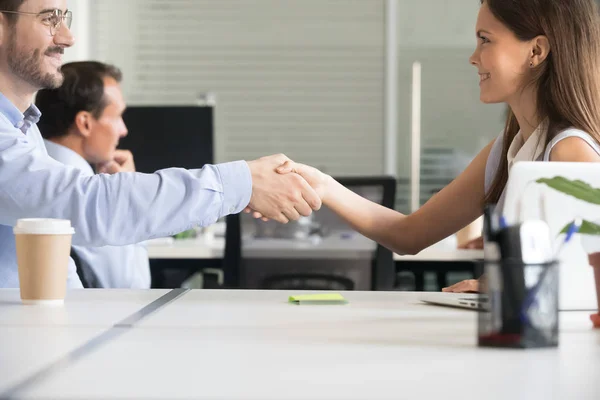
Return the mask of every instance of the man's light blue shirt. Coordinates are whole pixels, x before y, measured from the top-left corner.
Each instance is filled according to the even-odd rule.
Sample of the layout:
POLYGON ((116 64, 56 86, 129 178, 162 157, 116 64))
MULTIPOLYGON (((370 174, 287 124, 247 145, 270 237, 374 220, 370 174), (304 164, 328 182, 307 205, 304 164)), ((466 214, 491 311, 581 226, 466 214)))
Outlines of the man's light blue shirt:
MULTIPOLYGON (((130 173, 87 175, 77 168, 62 164, 48 156, 40 133, 36 125, 40 115, 39 111, 33 104, 23 114, 0 92, 0 287, 19 287, 13 226, 19 218, 61 218, 70 220, 76 230, 72 244, 82 246, 121 246, 159 237, 169 236, 197 225, 204 226, 212 224, 225 215, 240 212, 248 205, 252 190, 252 181, 249 167, 245 161, 206 166, 200 170, 173 168, 158 171, 152 174, 130 173)), ((71 261, 69 272, 68 287, 82 287, 71 261)))
MULTIPOLYGON (((122 246, 105 246, 101 247, 73 246, 81 262, 87 265, 94 273, 101 287, 106 288, 126 288, 145 289, 149 288, 151 282, 147 249, 142 243, 122 246)), ((94 171, 88 162, 79 154, 67 147, 44 139, 45 146, 50 157, 62 163, 79 169, 87 176, 94 176, 94 171)))

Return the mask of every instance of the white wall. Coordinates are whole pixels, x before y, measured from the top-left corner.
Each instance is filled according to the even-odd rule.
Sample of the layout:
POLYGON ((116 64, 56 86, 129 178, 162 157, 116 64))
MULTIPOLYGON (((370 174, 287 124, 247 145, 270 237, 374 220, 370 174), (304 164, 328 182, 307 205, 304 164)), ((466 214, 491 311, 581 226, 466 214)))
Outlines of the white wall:
POLYGON ((130 104, 194 104, 200 93, 216 93, 215 132, 215 160, 250 159, 266 154, 283 152, 291 157, 324 168, 333 175, 381 174, 383 170, 384 0, 239 0, 217 1, 103 0, 92 3, 94 56, 118 66, 123 70, 125 97, 130 104))
POLYGON ((479 0, 399 0, 398 14, 399 28, 399 45, 404 48, 417 48, 421 49, 438 48, 472 48, 475 43, 475 23, 479 5, 479 0))
MULTIPOLYGON (((273 3, 268 12, 273 15, 273 23, 262 26, 256 23, 261 1, 206 0, 200 3, 207 9, 198 19, 181 22, 191 27, 172 28, 175 21, 167 20, 177 7, 159 3, 167 21, 157 20, 150 26, 140 26, 137 15, 143 3, 145 15, 159 11, 157 2, 97 0, 103 2, 92 4, 92 0, 70 0, 69 6, 74 12, 73 30, 78 42, 66 55, 67 61, 94 58, 113 63, 121 67, 125 74, 124 89, 128 100, 134 102, 153 102, 161 77, 140 67, 140 58, 147 58, 154 51, 147 47, 138 52, 136 42, 151 35, 165 57, 159 64, 169 65, 162 73, 166 78, 174 71, 190 74, 192 67, 202 71, 195 81, 208 83, 198 91, 214 90, 209 80, 218 75, 225 75, 232 65, 224 64, 221 72, 209 70, 212 64, 223 61, 210 46, 233 50, 232 43, 242 50, 247 46, 258 48, 259 42, 252 38, 262 38, 265 49, 274 44, 287 48, 301 42, 319 41, 321 46, 338 46, 342 41, 324 28, 334 19, 323 5, 323 15, 311 24, 309 20, 305 31, 278 25, 277 18, 285 17, 284 9, 297 3, 273 3), (202 57, 183 69, 174 64, 175 47, 202 49, 202 57), (222 28, 232 21, 228 15, 232 4, 244 11, 243 18, 229 29, 222 28), (241 28, 249 31, 246 37, 236 34, 241 28), (97 35, 111 38, 100 43, 97 35), (149 80, 140 80, 135 76, 146 76, 149 80), (258 5, 247 10, 248 3, 258 5), (304 34, 296 37, 293 32, 304 34)), ((409 176, 410 157, 411 67, 414 61, 422 62, 422 146, 455 149, 455 153, 450 159, 440 160, 437 168, 448 177, 456 175, 482 147, 502 129, 504 108, 500 105, 484 105, 480 103, 476 69, 468 64, 468 58, 476 44, 474 31, 479 4, 478 0, 398 0, 398 42, 399 50, 397 167, 400 178, 409 176)), ((216 152, 218 161, 242 157, 250 147, 239 144, 241 135, 253 133, 242 120, 220 118, 216 152)), ((384 169, 384 158, 376 161, 380 166, 352 161, 360 159, 343 140, 337 152, 346 152, 351 166, 376 173, 384 169)), ((363 128, 364 134, 374 139, 360 144, 364 147, 383 145, 383 107, 380 113, 382 128, 363 128)), ((267 141, 268 146, 253 149, 255 153, 276 151, 280 143, 279 138, 265 139, 264 129, 256 125, 256 141, 267 141)), ((334 148, 314 146, 315 152, 302 151, 297 153, 320 166, 321 156, 336 152, 334 148)), ((256 73, 242 70, 235 72, 235 79, 227 78, 231 85, 222 87, 226 94, 217 94, 217 102, 227 100, 228 92, 233 93, 234 82, 256 73)), ((361 43, 354 43, 366 49, 373 43, 375 25, 366 25, 367 31, 357 37, 361 43)), ((313 120, 309 130, 298 125, 294 135, 310 134, 317 142, 324 137, 314 126, 319 121, 313 120)), ((190 102, 178 93, 170 93, 165 89, 161 99, 173 103, 173 96, 190 102)), ((339 163, 332 172, 361 173, 339 163)), ((353 35, 353 31, 343 31, 349 25, 340 25, 339 37, 353 35)), ((379 104, 384 96, 381 82, 370 82, 382 89, 381 98, 374 103, 379 104)), ((381 6, 381 1, 370 1, 373 11, 381 6)), ((233 105, 239 108, 243 106, 237 95, 233 105)), ((328 96, 332 94, 325 91, 308 96, 328 96)), ((275 106, 279 114, 286 103, 281 102, 275 106)), ((268 73, 254 78, 263 80, 270 78, 268 73)), ((360 7, 355 1, 342 4, 360 7)), ((315 73, 315 64, 306 73, 315 73)), ((341 73, 345 72, 343 62, 339 67, 341 73)), ((275 67, 264 60, 266 68, 275 67)), ((255 100, 263 98, 250 93, 255 100)), ((289 68, 305 68, 298 64, 289 68)), ((424 184, 425 192, 431 189, 424 184)), ((381 38, 386 30, 381 29, 381 38)))
POLYGON ((69 49, 66 50, 63 59, 65 63, 75 61, 89 60, 91 56, 91 44, 90 37, 91 31, 90 8, 91 0, 69 0, 67 4, 68 9, 73 12, 73 20, 71 28, 71 31, 75 38, 75 45, 69 49))
MULTIPOLYGON (((454 154, 421 158, 421 200, 427 200, 432 190, 441 188, 439 183, 423 184, 435 176, 439 182, 449 180, 458 174, 487 143, 500 132, 503 126, 504 105, 485 105, 480 102, 477 70, 468 61, 476 45, 475 26, 479 5, 478 0, 399 0, 398 10, 399 30, 398 129, 398 178, 408 178, 411 159, 410 153, 412 65, 416 60, 422 64, 421 125, 421 145, 423 149, 450 149, 454 154)), ((400 205, 407 196, 406 189, 399 187, 399 207, 407 212, 409 207, 400 205)))

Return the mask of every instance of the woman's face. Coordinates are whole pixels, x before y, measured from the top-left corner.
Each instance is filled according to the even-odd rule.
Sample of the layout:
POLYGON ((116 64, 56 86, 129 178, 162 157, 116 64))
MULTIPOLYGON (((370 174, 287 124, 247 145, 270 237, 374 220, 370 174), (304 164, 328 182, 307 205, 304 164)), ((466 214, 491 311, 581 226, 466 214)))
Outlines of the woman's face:
POLYGON ((479 11, 476 27, 477 47, 468 61, 478 69, 480 89, 480 100, 485 103, 491 103, 510 102, 521 90, 531 69, 530 65, 532 58, 531 43, 519 40, 513 32, 495 18, 485 1, 479 11))

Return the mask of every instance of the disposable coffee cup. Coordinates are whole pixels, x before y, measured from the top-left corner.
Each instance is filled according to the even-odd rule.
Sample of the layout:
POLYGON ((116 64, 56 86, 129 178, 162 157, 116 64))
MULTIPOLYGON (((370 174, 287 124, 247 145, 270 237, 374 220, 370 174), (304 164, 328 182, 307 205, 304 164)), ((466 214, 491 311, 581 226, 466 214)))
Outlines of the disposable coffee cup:
POLYGON ((63 304, 66 293, 66 288, 71 242, 74 231, 69 220, 53 219, 19 219, 13 230, 15 235, 19 278, 20 284, 20 295, 24 304, 48 305, 58 305, 63 304))

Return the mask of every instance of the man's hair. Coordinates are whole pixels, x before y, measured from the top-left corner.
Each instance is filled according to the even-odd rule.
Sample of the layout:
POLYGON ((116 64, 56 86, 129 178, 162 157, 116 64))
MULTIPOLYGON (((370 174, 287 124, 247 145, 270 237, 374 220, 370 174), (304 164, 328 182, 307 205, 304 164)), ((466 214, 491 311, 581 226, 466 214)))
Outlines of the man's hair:
POLYGON ((41 89, 36 96, 36 105, 42 113, 38 126, 43 137, 47 139, 66 135, 73 124, 78 113, 82 111, 90 112, 96 119, 101 116, 107 104, 104 94, 104 79, 108 77, 121 83, 122 73, 116 66, 93 61, 75 62, 64 64, 61 68, 64 78, 63 85, 56 89, 41 89))
MULTIPOLYGON (((0 0, 0 10, 3 11, 18 11, 21 6, 24 2, 26 0, 0 0)), ((3 14, 7 20, 8 21, 12 23, 15 21, 18 16, 17 14, 7 13, 3 14)))

